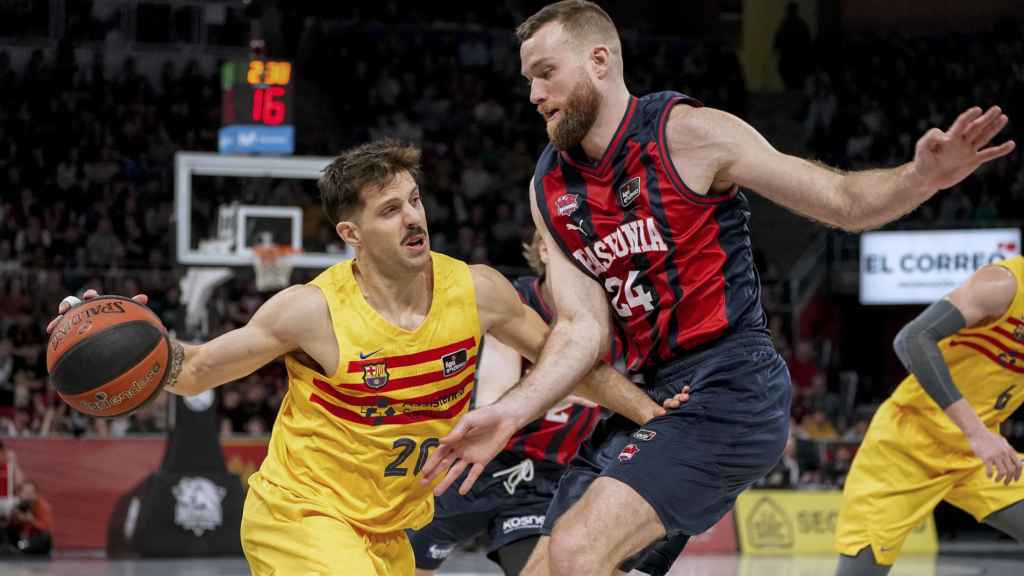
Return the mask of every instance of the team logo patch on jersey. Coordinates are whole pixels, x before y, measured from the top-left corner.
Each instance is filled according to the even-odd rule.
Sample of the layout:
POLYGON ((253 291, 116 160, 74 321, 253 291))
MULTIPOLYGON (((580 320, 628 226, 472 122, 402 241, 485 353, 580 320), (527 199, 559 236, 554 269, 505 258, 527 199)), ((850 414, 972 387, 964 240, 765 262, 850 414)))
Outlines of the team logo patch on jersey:
MULTIPOLYGON (((1024 323, 1016 324, 1013 334, 1014 338, 1020 342, 1024 342, 1024 323)), ((1022 316, 1021 320, 1024 321, 1024 316, 1022 316)))
POLYGON ((618 456, 618 462, 623 463, 630 461, 635 455, 640 450, 636 444, 630 443, 624 447, 618 456))
POLYGON ((635 177, 630 180, 618 188, 621 206, 624 208, 629 206, 640 194, 640 177, 635 177))
POLYGON ((444 377, 447 377, 457 373, 464 369, 467 363, 468 357, 468 351, 465 349, 461 349, 457 351, 446 355, 442 357, 443 367, 443 373, 444 377))
POLYGON ((370 388, 377 389, 381 388, 388 383, 389 377, 385 361, 380 363, 367 364, 363 366, 363 380, 366 386, 370 388))
POLYGON ((646 429, 639 429, 631 436, 638 440, 647 442, 653 440, 656 436, 657 433, 654 431, 646 429))
POLYGON ((576 194, 567 194, 562 195, 556 199, 555 203, 558 215, 565 216, 572 214, 579 208, 579 196, 576 194))

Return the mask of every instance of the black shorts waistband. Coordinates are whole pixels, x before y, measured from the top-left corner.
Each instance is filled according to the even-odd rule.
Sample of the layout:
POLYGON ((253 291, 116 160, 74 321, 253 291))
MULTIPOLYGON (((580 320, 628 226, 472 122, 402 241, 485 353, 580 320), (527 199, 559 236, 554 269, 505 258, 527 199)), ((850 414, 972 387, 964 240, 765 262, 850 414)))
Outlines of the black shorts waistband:
POLYGON ((657 367, 653 367, 643 371, 645 387, 656 387, 659 381, 669 376, 675 376, 692 370, 699 365, 727 352, 737 350, 755 350, 768 348, 775 350, 774 343, 770 333, 757 331, 731 334, 697 348, 685 356, 670 361, 657 367))

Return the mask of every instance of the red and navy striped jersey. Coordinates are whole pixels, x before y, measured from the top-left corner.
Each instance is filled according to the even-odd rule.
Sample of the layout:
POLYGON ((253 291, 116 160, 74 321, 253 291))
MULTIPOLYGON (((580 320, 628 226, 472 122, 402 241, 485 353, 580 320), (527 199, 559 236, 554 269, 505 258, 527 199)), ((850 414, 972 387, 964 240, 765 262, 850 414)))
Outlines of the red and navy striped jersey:
MULTIPOLYGON (((521 429, 511 438, 506 446, 505 451, 519 457, 550 462, 564 467, 578 450, 579 446, 590 434, 600 418, 602 408, 566 403, 562 403, 552 408, 543 416, 535 420, 521 429)), ((514 284, 522 300, 537 312, 550 325, 554 319, 552 310, 544 300, 540 290, 540 278, 525 276, 517 279, 514 284)), ((523 375, 527 372, 531 364, 523 359, 523 375)))
POLYGON ((598 162, 589 161, 580 147, 559 153, 550 143, 539 158, 533 180, 539 209, 554 239, 571 261, 606 289, 619 339, 626 345, 626 366, 634 372, 686 356, 688 351, 732 333, 757 330, 767 333, 767 324, 760 300, 760 283, 754 263, 749 230, 749 206, 744 194, 735 188, 725 195, 705 196, 695 193, 685 183, 670 159, 665 133, 670 110, 678 104, 700 106, 700 102, 676 92, 659 92, 639 98, 633 97, 604 156, 598 162))

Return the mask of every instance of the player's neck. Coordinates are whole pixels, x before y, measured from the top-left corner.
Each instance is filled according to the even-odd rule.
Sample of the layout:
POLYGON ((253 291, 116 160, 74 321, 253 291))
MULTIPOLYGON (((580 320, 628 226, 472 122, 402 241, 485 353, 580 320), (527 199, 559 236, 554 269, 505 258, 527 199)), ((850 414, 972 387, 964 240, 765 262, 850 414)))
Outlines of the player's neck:
POLYGON ((589 158, 596 161, 601 159, 607 149, 611 144, 617 130, 629 106, 631 96, 625 85, 621 84, 620 86, 604 95, 598 116, 594 124, 581 142, 581 146, 589 158))
POLYGON ((370 262, 357 260, 353 270, 357 282, 368 304, 384 317, 393 323, 403 326, 410 317, 421 317, 427 314, 431 305, 433 288, 433 263, 429 262, 423 270, 401 274, 376 269, 370 262))

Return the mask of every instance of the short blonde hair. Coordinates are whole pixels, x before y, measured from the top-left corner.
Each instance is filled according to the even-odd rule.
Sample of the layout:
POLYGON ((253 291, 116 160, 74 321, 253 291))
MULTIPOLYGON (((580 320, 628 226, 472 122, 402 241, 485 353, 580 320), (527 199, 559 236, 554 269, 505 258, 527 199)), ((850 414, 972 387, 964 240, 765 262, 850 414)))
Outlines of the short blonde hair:
POLYGON ((531 16, 516 28, 516 34, 520 44, 526 42, 542 27, 551 22, 559 22, 574 41, 578 41, 586 37, 599 38, 617 48, 620 44, 619 36, 614 22, 605 10, 595 3, 585 0, 563 0, 546 6, 531 16))
POLYGON ((539 231, 535 230, 532 237, 531 242, 527 243, 524 242, 522 246, 523 250, 523 255, 532 271, 540 277, 544 276, 546 271, 546 267, 540 255, 540 246, 543 241, 542 237, 539 231))

